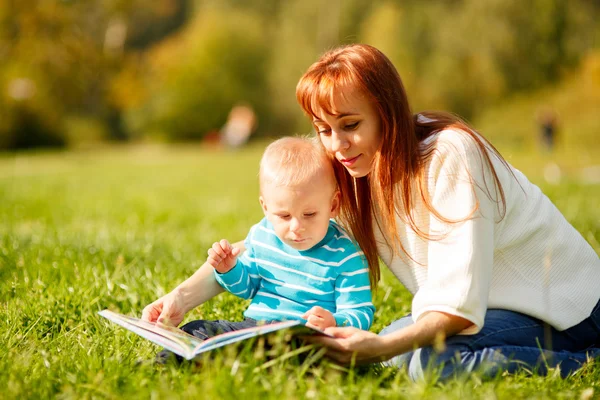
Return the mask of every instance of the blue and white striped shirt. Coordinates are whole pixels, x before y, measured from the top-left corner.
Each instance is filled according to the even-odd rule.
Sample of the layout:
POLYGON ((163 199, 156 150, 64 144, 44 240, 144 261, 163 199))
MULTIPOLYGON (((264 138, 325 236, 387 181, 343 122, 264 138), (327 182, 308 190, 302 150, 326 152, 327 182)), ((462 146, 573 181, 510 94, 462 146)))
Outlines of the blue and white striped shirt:
POLYGON ((281 241, 276 235, 271 225, 265 217, 261 222, 253 226, 245 242, 245 251, 238 259, 236 266, 226 273, 220 274, 215 270, 216 278, 223 288, 239 297, 253 300, 244 315, 249 318, 265 321, 280 320, 303 320, 302 315, 316 305, 329 311, 334 315, 337 326, 351 326, 367 330, 371 326, 375 309, 372 300, 370 287, 368 265, 362 253, 343 229, 331 219, 327 233, 322 241, 311 249, 304 251, 296 250, 281 241))

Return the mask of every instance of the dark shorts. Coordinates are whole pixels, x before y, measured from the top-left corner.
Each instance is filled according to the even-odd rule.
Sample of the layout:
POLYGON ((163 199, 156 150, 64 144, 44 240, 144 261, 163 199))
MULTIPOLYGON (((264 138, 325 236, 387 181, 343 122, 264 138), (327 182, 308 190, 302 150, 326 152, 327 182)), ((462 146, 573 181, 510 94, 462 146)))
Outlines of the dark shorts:
MULTIPOLYGON (((223 320, 195 320, 187 323, 180 328, 180 329, 189 334, 199 338, 205 340, 223 333, 254 327, 258 325, 259 321, 247 317, 244 321, 234 322, 223 320)), ((163 350, 156 355, 156 363, 164 364, 171 360, 178 363, 183 362, 183 357, 175 354, 168 350, 163 350)))

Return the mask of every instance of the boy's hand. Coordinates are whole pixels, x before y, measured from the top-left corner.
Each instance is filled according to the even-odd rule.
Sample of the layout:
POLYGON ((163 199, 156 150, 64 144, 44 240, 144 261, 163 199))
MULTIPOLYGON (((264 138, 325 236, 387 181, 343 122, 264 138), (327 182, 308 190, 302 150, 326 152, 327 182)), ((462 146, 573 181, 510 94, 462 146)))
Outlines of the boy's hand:
POLYGON ((225 273, 232 269, 236 264, 236 260, 241 250, 232 246, 227 240, 223 239, 219 242, 215 242, 208 251, 208 255, 207 262, 220 273, 225 273))
POLYGON ((332 313, 318 306, 314 306, 301 317, 307 320, 307 325, 314 327, 321 330, 325 330, 327 328, 336 326, 336 322, 334 317, 332 313))
POLYGON ((178 326, 184 318, 186 313, 184 306, 184 301, 182 293, 176 289, 155 301, 144 308, 142 316, 142 319, 146 321, 166 325, 178 326))

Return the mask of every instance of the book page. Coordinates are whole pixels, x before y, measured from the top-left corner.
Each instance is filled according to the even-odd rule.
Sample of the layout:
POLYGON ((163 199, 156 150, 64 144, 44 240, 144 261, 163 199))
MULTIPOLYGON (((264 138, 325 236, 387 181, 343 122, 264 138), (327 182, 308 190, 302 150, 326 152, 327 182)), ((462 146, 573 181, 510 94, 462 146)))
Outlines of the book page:
POLYGON ((204 352, 255 337, 264 335, 281 330, 291 328, 295 330, 294 334, 317 334, 331 336, 317 329, 307 327, 303 321, 291 320, 266 324, 221 334, 205 340, 190 335, 176 327, 155 324, 136 318, 107 310, 99 311, 100 315, 121 326, 189 360, 204 352))
POLYGON ((304 324, 300 321, 292 320, 294 321, 288 321, 262 325, 255 327, 243 329, 231 332, 224 333, 206 340, 195 349, 195 353, 199 354, 206 351, 232 343, 248 339, 252 337, 260 336, 268 333, 295 326, 304 324))
POLYGON ((282 330, 292 328, 295 335, 302 334, 316 334, 330 336, 332 336, 318 329, 307 327, 303 321, 297 320, 287 320, 289 321, 278 322, 262 325, 255 327, 243 329, 237 331, 224 333, 206 340, 196 348, 194 352, 196 355, 230 344, 282 330))
POLYGON ((107 310, 102 310, 99 314, 113 322, 153 342, 187 359, 194 358, 194 349, 202 344, 202 340, 186 333, 178 328, 164 325, 159 325, 142 320, 138 318, 124 315, 107 310))

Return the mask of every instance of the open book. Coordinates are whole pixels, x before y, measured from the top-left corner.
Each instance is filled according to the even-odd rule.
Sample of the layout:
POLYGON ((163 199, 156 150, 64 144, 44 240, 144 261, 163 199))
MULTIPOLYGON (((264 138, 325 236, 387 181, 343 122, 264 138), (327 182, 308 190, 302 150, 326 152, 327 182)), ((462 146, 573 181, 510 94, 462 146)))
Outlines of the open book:
POLYGON ((200 354, 223 346, 285 329, 293 329, 295 334, 301 335, 306 334, 317 334, 331 336, 324 332, 307 326, 302 321, 294 320, 272 323, 221 334, 205 340, 193 336, 177 328, 148 322, 137 318, 121 314, 108 310, 98 312, 101 316, 179 355, 188 360, 192 359, 200 354))

